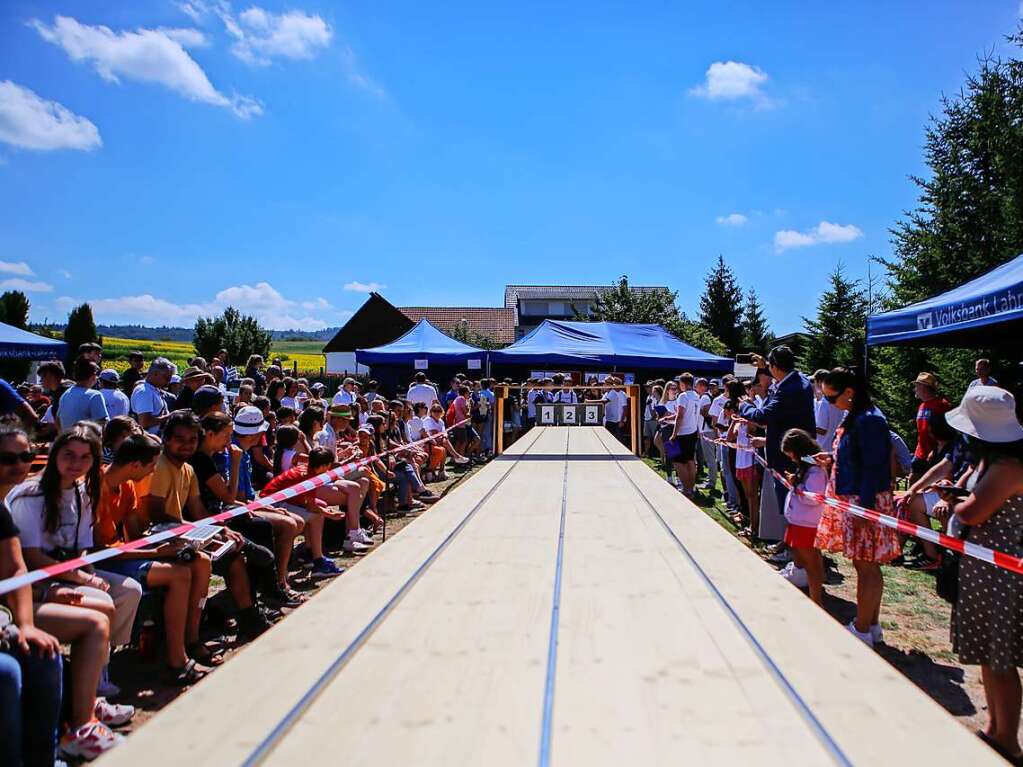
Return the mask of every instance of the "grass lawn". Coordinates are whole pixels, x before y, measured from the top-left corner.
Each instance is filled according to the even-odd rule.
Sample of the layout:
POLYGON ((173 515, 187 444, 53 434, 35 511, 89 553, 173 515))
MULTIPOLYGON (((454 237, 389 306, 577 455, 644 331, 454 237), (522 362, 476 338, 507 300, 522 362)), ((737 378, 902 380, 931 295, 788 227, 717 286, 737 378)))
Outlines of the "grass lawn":
MULTIPOLYGON (((189 358, 195 355, 194 347, 189 342, 151 341, 103 337, 104 367, 110 366, 122 373, 128 366, 127 355, 133 351, 143 352, 147 361, 157 356, 167 357, 182 370, 187 366, 189 358)), ((325 359, 321 351, 325 343, 320 341, 277 341, 271 345, 271 358, 280 358, 284 366, 290 370, 295 362, 300 373, 318 374, 320 370, 325 364, 325 359)))
MULTIPOLYGON (((881 624, 885 633, 885 643, 877 646, 877 653, 969 728, 976 729, 985 725, 987 720, 985 699, 978 666, 961 666, 952 651, 949 636, 951 606, 935 594, 934 575, 886 565, 883 569, 885 589, 881 613, 881 624)), ((852 563, 832 554, 838 572, 825 587, 824 609, 844 626, 855 616, 856 576, 852 563)), ((697 506, 728 532, 766 560, 768 554, 766 546, 739 536, 737 527, 726 514, 721 481, 710 497, 698 502, 697 506)), ((659 460, 644 459, 646 463, 663 476, 659 460)))

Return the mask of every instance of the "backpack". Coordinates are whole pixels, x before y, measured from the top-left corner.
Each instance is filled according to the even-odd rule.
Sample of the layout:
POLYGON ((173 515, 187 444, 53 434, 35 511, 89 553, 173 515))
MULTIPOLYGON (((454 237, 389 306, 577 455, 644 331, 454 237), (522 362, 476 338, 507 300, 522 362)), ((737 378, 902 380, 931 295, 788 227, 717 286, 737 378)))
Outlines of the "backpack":
POLYGON ((445 423, 448 428, 452 427, 456 421, 456 416, 455 412, 454 403, 452 402, 448 407, 445 416, 445 423))

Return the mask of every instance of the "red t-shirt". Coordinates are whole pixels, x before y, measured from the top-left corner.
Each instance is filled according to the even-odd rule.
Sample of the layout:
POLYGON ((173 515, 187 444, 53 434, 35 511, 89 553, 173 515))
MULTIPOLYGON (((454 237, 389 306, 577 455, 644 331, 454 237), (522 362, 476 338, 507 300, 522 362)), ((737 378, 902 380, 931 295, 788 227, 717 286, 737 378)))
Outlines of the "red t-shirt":
POLYGON ((943 397, 935 397, 929 400, 920 403, 916 417, 916 425, 918 433, 918 440, 914 454, 915 458, 924 460, 929 457, 937 445, 937 441, 932 434, 929 422, 930 417, 934 414, 943 414, 950 410, 952 406, 950 402, 943 397))
MULTIPOLYGON (((267 496, 297 484, 308 478, 308 474, 307 465, 293 466, 293 467, 271 479, 265 486, 261 492, 261 496, 267 496)), ((312 491, 307 491, 288 499, 287 502, 301 506, 305 499, 312 491)))

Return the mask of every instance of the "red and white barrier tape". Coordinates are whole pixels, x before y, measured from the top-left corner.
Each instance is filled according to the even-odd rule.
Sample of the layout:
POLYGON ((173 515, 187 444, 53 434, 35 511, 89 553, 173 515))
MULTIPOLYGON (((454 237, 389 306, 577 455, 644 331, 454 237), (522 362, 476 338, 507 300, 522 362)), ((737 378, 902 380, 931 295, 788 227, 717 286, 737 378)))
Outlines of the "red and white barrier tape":
POLYGON ((752 452, 755 460, 769 470, 775 478, 791 491, 818 502, 896 530, 902 533, 926 540, 949 550, 987 562, 1019 574, 1023 574, 1023 558, 1014 556, 950 536, 927 527, 922 526, 854 504, 833 496, 820 494, 796 488, 779 472, 769 467, 766 460, 753 448, 742 446, 722 440, 702 437, 708 441, 734 449, 752 452))
MULTIPOLYGON (((125 543, 119 544, 0 581, 0 596, 22 587, 63 574, 81 567, 117 557, 121 554, 174 538, 200 526, 226 521, 251 511, 266 508, 316 489, 370 464, 375 460, 389 454, 401 452, 411 447, 433 441, 440 435, 434 435, 374 455, 346 463, 267 496, 262 497, 244 505, 192 522, 185 522, 173 528, 125 543)), ((443 434, 468 422, 471 419, 465 419, 444 429, 443 434)))

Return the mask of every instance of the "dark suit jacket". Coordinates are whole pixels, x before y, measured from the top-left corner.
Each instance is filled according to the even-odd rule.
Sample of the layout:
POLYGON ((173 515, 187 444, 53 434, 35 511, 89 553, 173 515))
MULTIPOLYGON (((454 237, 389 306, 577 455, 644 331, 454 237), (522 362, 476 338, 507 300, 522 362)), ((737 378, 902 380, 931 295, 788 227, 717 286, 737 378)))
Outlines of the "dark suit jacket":
POLYGON ((805 430, 812 436, 816 436, 813 387, 808 378, 797 371, 777 385, 762 407, 758 408, 753 404, 745 404, 739 409, 742 417, 766 427, 766 456, 769 466, 780 471, 791 471, 795 466, 781 453, 780 446, 781 440, 787 430, 797 428, 805 430))

